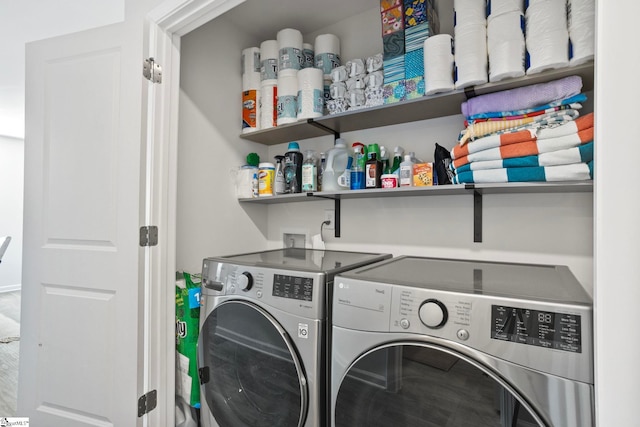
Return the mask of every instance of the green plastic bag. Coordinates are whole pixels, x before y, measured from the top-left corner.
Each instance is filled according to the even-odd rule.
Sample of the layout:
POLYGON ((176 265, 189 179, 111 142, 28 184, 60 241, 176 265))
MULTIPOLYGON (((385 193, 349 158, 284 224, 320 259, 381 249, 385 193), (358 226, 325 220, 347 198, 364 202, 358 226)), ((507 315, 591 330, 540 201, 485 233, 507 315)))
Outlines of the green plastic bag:
POLYGON ((177 275, 182 278, 176 281, 176 346, 177 350, 176 359, 176 393, 192 406, 198 408, 200 407, 200 388, 197 361, 197 345, 199 333, 200 301, 200 280, 197 276, 184 272, 177 275))

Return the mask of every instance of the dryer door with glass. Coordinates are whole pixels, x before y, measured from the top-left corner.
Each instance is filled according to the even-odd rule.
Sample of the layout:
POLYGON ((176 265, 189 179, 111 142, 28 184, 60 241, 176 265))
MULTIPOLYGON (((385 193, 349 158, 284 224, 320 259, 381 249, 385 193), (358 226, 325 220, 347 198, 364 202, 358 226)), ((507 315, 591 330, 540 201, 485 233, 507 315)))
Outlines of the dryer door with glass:
POLYGON ((377 347, 367 352, 352 363, 341 380, 335 403, 334 427, 412 427, 416 426, 433 427, 449 426, 498 427, 521 427, 546 426, 542 420, 523 398, 515 395, 512 388, 492 372, 468 357, 440 347, 421 343, 398 343, 377 347))
POLYGON ((204 322, 200 332, 198 347, 198 356, 201 381, 202 421, 204 427, 244 427, 303 426, 308 405, 307 383, 301 362, 286 332, 270 314, 256 305, 238 299, 222 303, 213 309, 204 322))

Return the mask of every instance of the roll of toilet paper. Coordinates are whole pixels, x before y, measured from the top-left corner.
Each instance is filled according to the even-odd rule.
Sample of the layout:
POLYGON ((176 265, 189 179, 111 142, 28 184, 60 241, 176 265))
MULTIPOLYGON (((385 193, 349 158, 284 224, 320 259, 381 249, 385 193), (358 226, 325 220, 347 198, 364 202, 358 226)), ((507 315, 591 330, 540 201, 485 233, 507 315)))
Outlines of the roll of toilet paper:
POLYGON ((264 40, 260 46, 260 59, 261 67, 260 65, 261 80, 268 80, 277 79, 279 51, 277 40, 264 40))
POLYGON ((425 76, 425 95, 432 95, 438 93, 450 91, 454 89, 454 54, 453 39, 451 35, 447 34, 440 34, 427 38, 423 43, 423 49, 425 76))
POLYGON ((569 0, 568 5, 567 14, 570 45, 570 65, 578 65, 594 59, 595 45, 595 0, 569 0))
POLYGON ((331 75, 331 70, 341 65, 340 52, 340 40, 335 34, 322 34, 315 37, 314 48, 315 56, 314 63, 315 67, 323 70, 324 78, 328 79, 331 75))
POLYGON ((485 0, 454 0, 454 26, 467 25, 474 25, 486 23, 486 5, 485 0))
POLYGON ((344 99, 346 96, 347 90, 346 83, 344 82, 333 82, 330 86, 330 98, 333 99, 344 99))
POLYGON ((298 75, 299 71, 291 69, 286 69, 284 70, 279 70, 277 82, 277 125, 279 126, 283 124, 292 123, 297 121, 297 104, 298 82, 298 75))
POLYGON ((241 57, 242 81, 242 91, 251 90, 257 90, 260 86, 261 65, 260 48, 256 47, 252 47, 243 49, 241 57))
POLYGON ((488 64, 486 34, 486 24, 476 24, 472 25, 456 26, 454 30, 454 35, 455 49, 454 56, 455 60, 454 73, 455 88, 460 89, 488 82, 488 64))
POLYGON ((312 44, 308 43, 303 43, 303 47, 302 49, 303 53, 304 61, 302 65, 302 68, 309 68, 314 67, 315 63, 315 57, 314 48, 312 44))
POLYGON ((542 0, 530 3, 525 13, 526 23, 526 49, 528 57, 528 65, 525 74, 534 74, 545 70, 566 67, 569 63, 568 51, 569 45, 569 39, 566 8, 566 3, 555 0, 542 0))
POLYGON ((304 60, 302 52, 303 38, 301 32, 298 30, 290 28, 281 29, 277 34, 277 38, 279 53, 279 58, 278 63, 279 67, 279 71, 289 69, 300 70, 304 60))
POLYGON ((272 79, 270 80, 263 80, 261 84, 259 114, 260 112, 260 129, 268 129, 277 126, 277 80, 272 79))
POLYGON ((525 75, 525 48, 524 25, 524 15, 518 11, 504 13, 496 16, 487 23, 487 46, 489 62, 489 82, 496 82, 508 78, 513 78, 520 77, 525 75))
POLYGON ((297 115, 297 119, 317 118, 323 116, 324 100, 324 87, 323 70, 316 68, 306 68, 298 71, 297 115))
POLYGON ((346 66, 342 65, 332 69, 330 74, 332 82, 343 82, 347 80, 349 76, 348 73, 346 66))
POLYGON ((524 14, 524 0, 488 0, 486 10, 487 17, 487 21, 490 22, 494 18, 500 15, 505 13, 518 12, 524 14))

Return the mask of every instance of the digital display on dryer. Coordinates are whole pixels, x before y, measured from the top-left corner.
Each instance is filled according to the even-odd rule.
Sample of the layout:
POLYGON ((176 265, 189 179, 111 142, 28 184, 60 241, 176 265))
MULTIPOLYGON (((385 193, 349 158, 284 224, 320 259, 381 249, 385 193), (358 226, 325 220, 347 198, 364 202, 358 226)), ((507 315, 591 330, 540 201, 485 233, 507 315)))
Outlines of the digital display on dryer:
POLYGON ((492 305, 492 324, 491 339, 507 341, 572 352, 581 353, 581 316, 572 314, 558 313, 521 308, 492 305))
POLYGON ((312 301, 313 287, 313 278, 299 277, 287 275, 274 274, 273 287, 272 295, 274 296, 293 299, 308 301, 312 301))

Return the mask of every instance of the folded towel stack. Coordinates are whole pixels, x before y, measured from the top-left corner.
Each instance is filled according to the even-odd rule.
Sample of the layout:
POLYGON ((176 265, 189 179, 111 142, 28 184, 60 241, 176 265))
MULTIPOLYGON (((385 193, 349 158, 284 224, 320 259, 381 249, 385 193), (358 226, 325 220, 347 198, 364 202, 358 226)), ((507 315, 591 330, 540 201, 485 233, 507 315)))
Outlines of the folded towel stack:
POLYGON ((472 98, 462 104, 462 111, 465 116, 467 127, 460 133, 459 144, 451 152, 452 161, 450 166, 454 173, 453 183, 473 183, 586 180, 593 178, 593 113, 579 117, 579 112, 586 97, 582 92, 582 82, 580 77, 572 76, 558 80, 480 96, 472 98))

